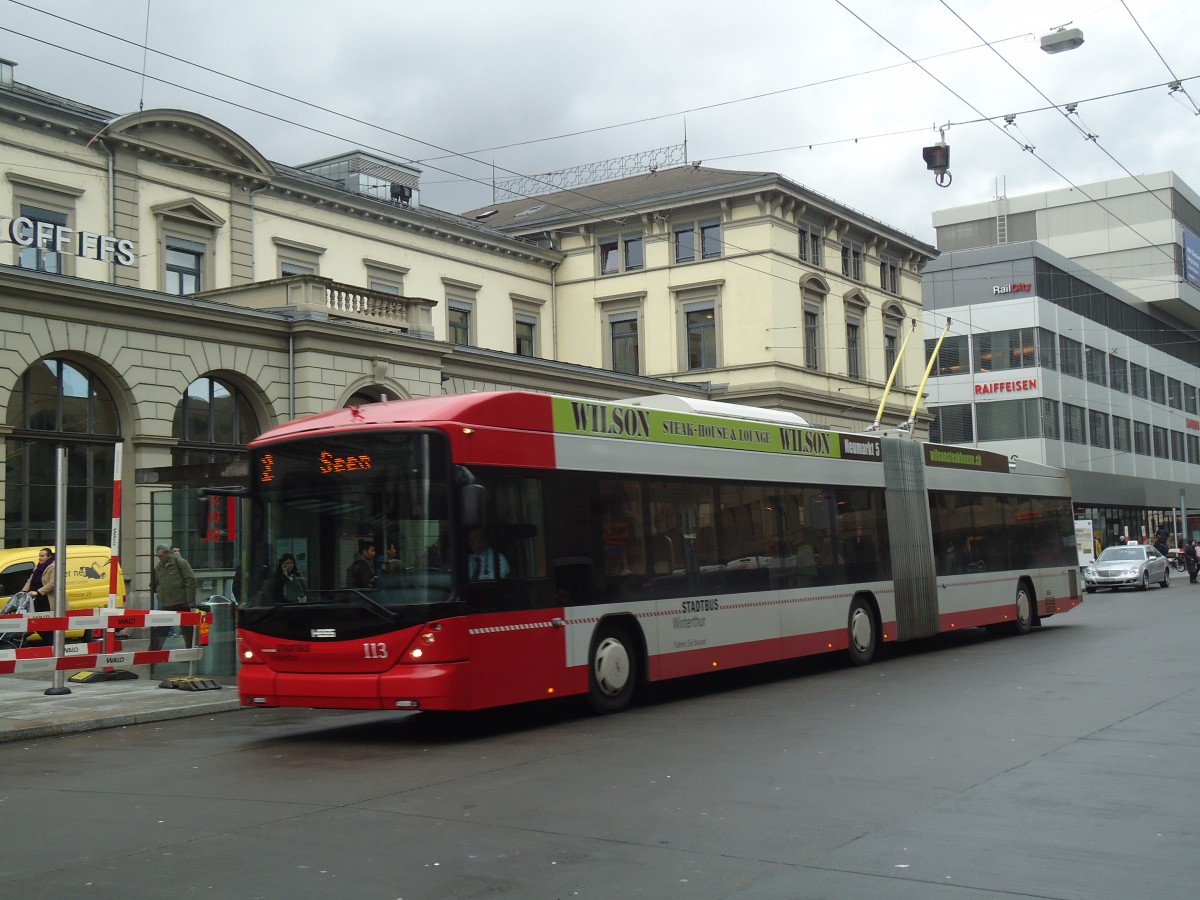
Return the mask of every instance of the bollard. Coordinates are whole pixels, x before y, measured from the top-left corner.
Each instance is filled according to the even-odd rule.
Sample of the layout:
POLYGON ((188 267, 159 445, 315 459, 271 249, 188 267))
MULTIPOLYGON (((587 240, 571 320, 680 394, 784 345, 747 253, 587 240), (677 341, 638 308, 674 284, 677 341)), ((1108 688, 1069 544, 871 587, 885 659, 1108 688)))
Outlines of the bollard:
POLYGON ((209 625, 208 642, 199 664, 199 674, 207 676, 232 676, 236 674, 236 631, 235 602, 221 595, 212 595, 209 599, 198 604, 199 608, 210 613, 211 621, 209 625))

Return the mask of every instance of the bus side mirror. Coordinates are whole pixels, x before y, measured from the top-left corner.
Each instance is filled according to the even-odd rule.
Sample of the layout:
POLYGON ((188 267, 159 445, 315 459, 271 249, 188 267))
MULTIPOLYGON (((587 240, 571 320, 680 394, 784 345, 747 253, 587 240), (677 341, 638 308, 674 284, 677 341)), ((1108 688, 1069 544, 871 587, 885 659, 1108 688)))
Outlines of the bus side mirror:
POLYGON ((481 485, 472 483, 463 485, 460 490, 461 513, 463 528, 469 528, 483 525, 485 508, 485 488, 481 485))

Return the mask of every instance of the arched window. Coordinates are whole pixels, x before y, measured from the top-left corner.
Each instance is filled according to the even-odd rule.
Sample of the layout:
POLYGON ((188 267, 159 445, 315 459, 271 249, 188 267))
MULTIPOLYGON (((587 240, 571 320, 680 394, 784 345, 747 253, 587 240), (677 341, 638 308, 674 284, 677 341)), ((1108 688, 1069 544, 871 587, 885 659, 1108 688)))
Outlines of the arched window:
POLYGON ((258 424, 247 397, 240 390, 226 382, 206 376, 194 381, 188 386, 175 412, 173 435, 178 442, 173 451, 172 461, 176 465, 227 462, 242 458, 245 452, 245 445, 259 433, 258 424))
POLYGON ((855 287, 844 296, 845 310, 845 330, 846 364, 845 374, 851 379, 860 380, 867 378, 868 372, 864 355, 866 320, 869 302, 863 293, 855 287))
POLYGON ((808 369, 814 371, 824 371, 826 363, 824 357, 825 304, 828 287, 822 279, 811 277, 801 280, 802 320, 804 356, 803 365, 808 369))
POLYGON ((60 444, 67 448, 67 511, 66 536, 68 543, 108 545, 111 536, 114 447, 120 438, 118 414, 111 393, 93 372, 63 359, 47 358, 36 363, 21 375, 9 404, 7 423, 13 430, 6 440, 5 544, 10 547, 52 544, 55 537, 56 449, 60 444))

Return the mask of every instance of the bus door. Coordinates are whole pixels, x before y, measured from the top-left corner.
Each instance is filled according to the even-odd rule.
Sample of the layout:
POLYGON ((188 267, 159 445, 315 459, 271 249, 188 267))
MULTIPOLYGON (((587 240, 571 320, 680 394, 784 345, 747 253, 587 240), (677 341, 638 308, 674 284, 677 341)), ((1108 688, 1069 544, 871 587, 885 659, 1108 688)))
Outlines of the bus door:
POLYGON ((472 671, 472 705, 483 706, 537 699, 565 691, 566 641, 561 609, 556 607, 547 567, 545 511, 542 479, 494 474, 476 469, 474 473, 487 492, 485 524, 468 530, 465 565, 466 597, 472 621, 468 634, 468 650, 472 671))

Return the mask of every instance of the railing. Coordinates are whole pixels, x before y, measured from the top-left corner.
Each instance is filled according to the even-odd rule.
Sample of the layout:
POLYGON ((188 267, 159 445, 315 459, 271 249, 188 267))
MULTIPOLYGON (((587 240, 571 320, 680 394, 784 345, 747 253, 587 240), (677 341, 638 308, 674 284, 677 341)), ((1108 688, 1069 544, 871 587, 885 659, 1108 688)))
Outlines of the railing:
POLYGON ((328 281, 325 293, 327 310, 332 314, 364 319, 380 324, 405 330, 415 329, 416 323, 410 322, 409 317, 410 302, 405 298, 328 281))
POLYGON ((433 337, 432 310, 438 301, 421 297, 406 297, 337 282, 317 275, 303 274, 204 292, 201 296, 248 308, 261 309, 279 309, 290 307, 299 311, 318 312, 344 319, 396 330, 422 337, 433 337))

